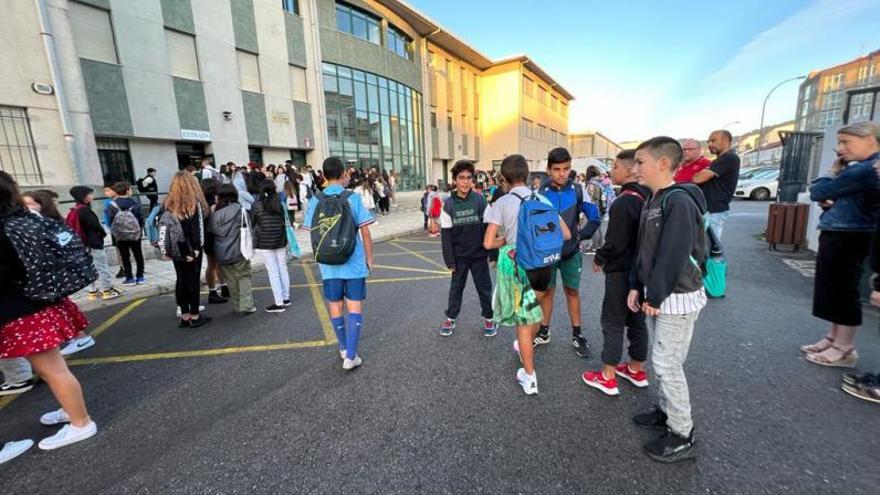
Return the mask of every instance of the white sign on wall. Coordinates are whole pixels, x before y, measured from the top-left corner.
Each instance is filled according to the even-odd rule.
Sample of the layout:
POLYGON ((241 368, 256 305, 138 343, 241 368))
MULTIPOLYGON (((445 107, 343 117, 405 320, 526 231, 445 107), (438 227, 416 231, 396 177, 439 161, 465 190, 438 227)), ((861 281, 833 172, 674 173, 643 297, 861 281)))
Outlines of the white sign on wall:
POLYGON ((211 134, 209 131, 199 130, 185 129, 181 129, 180 134, 182 139, 186 140, 201 141, 211 141, 211 134))

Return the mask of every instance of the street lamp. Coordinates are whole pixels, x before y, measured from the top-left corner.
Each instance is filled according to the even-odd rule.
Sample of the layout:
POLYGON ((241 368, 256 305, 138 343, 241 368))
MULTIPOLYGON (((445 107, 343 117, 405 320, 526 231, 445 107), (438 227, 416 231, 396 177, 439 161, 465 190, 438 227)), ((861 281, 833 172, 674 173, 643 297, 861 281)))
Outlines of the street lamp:
POLYGON ((766 106, 768 100, 772 93, 778 88, 784 84, 793 81, 806 79, 806 76, 799 76, 784 80, 779 83, 772 88, 767 94, 763 102, 760 125, 759 132, 759 136, 758 140, 756 144, 756 150, 758 153, 758 160, 760 157, 760 148, 761 148, 764 136, 764 121, 766 106))
POLYGON ((741 122, 739 121, 732 121, 722 126, 722 129, 725 129, 730 126, 735 125, 741 124, 741 122))

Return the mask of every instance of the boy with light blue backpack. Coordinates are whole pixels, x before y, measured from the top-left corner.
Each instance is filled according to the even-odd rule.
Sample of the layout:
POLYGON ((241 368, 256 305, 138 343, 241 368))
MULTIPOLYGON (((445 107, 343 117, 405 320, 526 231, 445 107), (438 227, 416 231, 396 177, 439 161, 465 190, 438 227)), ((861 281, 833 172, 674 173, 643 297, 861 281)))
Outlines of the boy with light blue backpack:
POLYGON ((499 285, 502 279, 501 267, 510 264, 501 257, 506 257, 513 261, 513 290, 497 290, 493 309, 496 314, 496 321, 502 324, 515 324, 517 328, 517 339, 514 343, 514 350, 519 355, 522 367, 517 370, 516 381, 527 395, 534 395, 538 392, 534 361, 533 343, 542 315, 540 305, 551 279, 553 264, 560 260, 563 241, 571 238, 571 233, 557 211, 547 199, 533 191, 526 184, 529 172, 528 161, 519 154, 506 157, 501 163, 501 174, 510 186, 509 193, 497 200, 485 213, 487 228, 483 246, 488 250, 499 249, 499 285), (514 300, 500 300, 498 294, 514 294, 514 300))

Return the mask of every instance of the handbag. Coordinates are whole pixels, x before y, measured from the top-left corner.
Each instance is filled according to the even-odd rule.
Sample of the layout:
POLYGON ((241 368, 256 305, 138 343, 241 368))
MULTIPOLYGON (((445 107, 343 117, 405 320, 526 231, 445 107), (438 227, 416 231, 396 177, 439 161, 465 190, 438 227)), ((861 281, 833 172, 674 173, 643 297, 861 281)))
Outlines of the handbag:
POLYGON ((292 258, 299 258, 302 253, 296 238, 295 231, 292 225, 287 208, 286 201, 282 200, 282 209, 284 217, 285 229, 287 240, 288 255, 292 258))
POLYGON ((254 254, 253 239, 253 235, 250 224, 248 215, 246 210, 242 207, 241 212, 240 237, 240 250, 243 257, 249 261, 253 258, 254 254))

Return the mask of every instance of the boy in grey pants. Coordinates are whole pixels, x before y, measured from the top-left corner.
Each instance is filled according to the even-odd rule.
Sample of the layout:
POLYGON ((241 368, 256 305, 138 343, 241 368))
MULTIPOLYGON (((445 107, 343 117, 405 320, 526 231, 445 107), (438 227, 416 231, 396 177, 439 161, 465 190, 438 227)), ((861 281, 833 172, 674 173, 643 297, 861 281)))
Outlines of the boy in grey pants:
POLYGON ((653 195, 641 213, 639 229, 639 247, 630 277, 630 288, 627 304, 632 311, 645 313, 648 329, 653 334, 652 359, 660 404, 647 412, 634 416, 637 426, 664 431, 659 437, 644 446, 646 453, 654 460, 669 463, 692 458, 694 441, 689 392, 683 369, 697 318, 707 300, 702 281, 702 274, 699 264, 705 257, 706 248, 703 216, 707 204, 700 189, 692 184, 675 184, 673 176, 682 158, 682 150, 678 141, 668 137, 654 137, 637 147, 635 160, 639 182, 652 190, 653 195))

